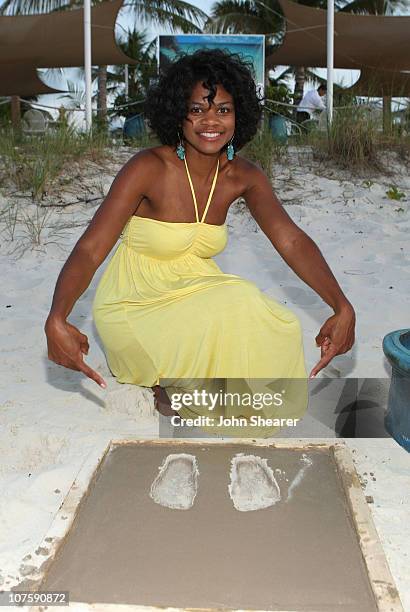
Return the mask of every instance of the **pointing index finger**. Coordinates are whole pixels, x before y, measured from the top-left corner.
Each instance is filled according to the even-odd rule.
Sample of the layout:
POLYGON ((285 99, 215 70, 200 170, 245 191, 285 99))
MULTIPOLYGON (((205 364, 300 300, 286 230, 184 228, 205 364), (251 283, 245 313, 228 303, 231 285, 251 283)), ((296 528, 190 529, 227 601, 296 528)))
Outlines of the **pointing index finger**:
POLYGON ((100 386, 103 388, 106 388, 106 384, 102 376, 100 375, 85 363, 82 358, 81 358, 78 364, 79 370, 83 372, 87 377, 93 380, 100 386))
POLYGON ((308 378, 312 378, 316 376, 316 374, 329 364, 329 363, 337 353, 333 348, 333 350, 329 349, 329 351, 323 356, 312 370, 308 378))

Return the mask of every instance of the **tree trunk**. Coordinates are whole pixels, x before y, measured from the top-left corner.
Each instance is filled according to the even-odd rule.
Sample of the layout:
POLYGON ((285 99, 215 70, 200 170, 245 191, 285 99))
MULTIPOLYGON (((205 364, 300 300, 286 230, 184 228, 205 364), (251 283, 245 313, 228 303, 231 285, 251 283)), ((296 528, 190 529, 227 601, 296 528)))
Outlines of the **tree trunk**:
POLYGON ((294 104, 297 105, 302 100, 304 91, 305 75, 305 67, 295 67, 295 77, 294 100, 294 104))
POLYGON ((391 101, 391 96, 383 96, 383 132, 386 134, 390 134, 392 129, 392 124, 391 101))
POLYGON ((19 96, 12 96, 11 99, 11 115, 12 127, 17 130, 20 129, 21 123, 21 107, 20 100, 19 96))
POLYGON ((98 109, 97 114, 99 121, 103 124, 105 124, 107 120, 107 66, 98 66, 98 94, 97 101, 98 109))

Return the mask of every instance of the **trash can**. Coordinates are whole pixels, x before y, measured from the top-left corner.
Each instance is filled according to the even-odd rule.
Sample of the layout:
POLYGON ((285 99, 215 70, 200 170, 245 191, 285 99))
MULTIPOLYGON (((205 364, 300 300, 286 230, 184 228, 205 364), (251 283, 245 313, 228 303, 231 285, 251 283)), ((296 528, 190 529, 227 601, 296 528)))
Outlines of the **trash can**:
POLYGON ((128 118, 124 123, 123 130, 123 135, 127 138, 137 138, 143 136, 145 132, 145 124, 143 115, 142 113, 128 118))
POLYGON ((286 120, 283 116, 279 115, 269 115, 269 127, 273 138, 278 141, 282 144, 286 144, 288 135, 287 132, 287 127, 286 120))
POLYGON ((383 350, 392 367, 392 375, 389 392, 388 409, 385 418, 385 426, 387 430, 398 443, 410 453, 410 329, 402 329, 390 333, 385 336, 383 340, 383 350))

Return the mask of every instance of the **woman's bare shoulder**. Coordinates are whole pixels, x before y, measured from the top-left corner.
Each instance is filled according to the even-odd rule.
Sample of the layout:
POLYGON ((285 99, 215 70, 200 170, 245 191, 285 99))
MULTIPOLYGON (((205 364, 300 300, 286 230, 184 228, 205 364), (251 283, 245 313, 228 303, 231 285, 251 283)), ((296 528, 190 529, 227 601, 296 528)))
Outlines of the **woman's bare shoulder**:
POLYGON ((123 168, 124 170, 132 172, 144 170, 144 172, 149 174, 157 172, 162 169, 166 162, 168 154, 167 149, 169 148, 162 145, 159 146, 143 149, 134 154, 128 161, 123 168))
POLYGON ((269 180, 265 172, 255 163, 239 155, 235 159, 236 162, 235 167, 235 178, 242 188, 244 193, 255 185, 262 184, 269 180))

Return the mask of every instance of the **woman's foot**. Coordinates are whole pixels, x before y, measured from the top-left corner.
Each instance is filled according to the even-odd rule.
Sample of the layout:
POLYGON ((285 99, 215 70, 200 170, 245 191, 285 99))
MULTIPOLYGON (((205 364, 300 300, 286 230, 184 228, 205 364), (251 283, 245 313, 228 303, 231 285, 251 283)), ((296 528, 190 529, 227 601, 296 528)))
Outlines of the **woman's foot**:
POLYGON ((164 388, 159 385, 155 385, 152 389, 154 393, 154 406, 156 410, 165 416, 171 416, 175 415, 175 411, 171 407, 171 403, 169 398, 164 388))

